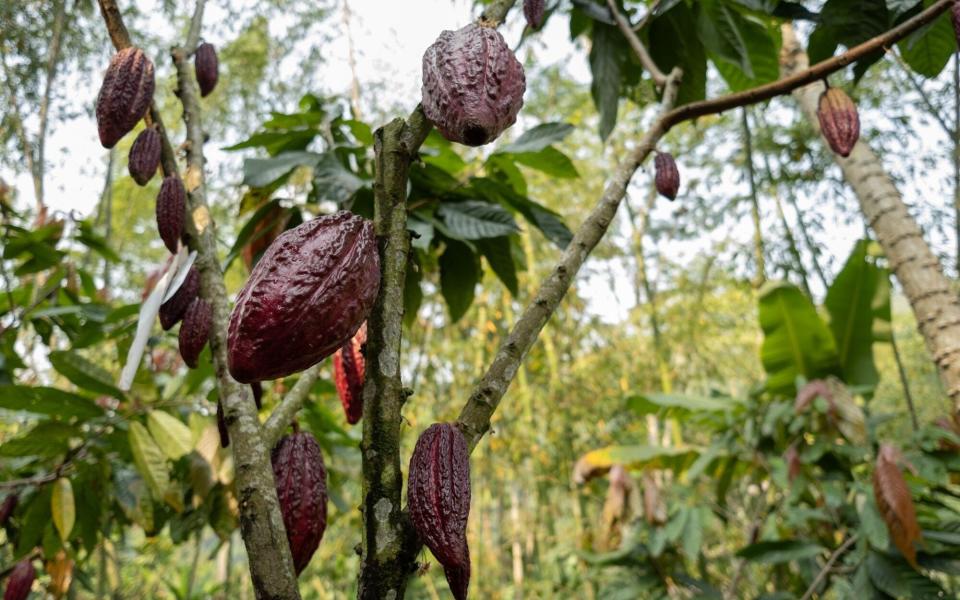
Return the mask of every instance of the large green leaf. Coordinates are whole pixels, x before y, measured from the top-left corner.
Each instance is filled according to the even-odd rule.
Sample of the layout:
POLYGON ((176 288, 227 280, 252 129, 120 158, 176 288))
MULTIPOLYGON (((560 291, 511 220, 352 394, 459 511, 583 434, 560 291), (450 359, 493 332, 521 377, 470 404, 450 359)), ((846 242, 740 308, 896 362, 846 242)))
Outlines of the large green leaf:
POLYGON ((689 5, 685 2, 680 2, 652 20, 649 30, 649 47, 652 58, 663 71, 668 72, 678 65, 683 69, 683 77, 678 91, 677 105, 703 100, 706 94, 707 66, 706 51, 697 32, 697 21, 689 5))
POLYGON ((453 240, 448 240, 444 252, 439 258, 441 291, 450 311, 451 321, 455 322, 459 320, 471 305, 475 295, 475 288, 480 279, 480 270, 477 258, 466 244, 453 240))
POLYGON ((820 554, 824 549, 820 545, 810 542, 795 540, 780 540, 776 541, 760 541, 743 548, 736 553, 739 557, 755 562, 767 564, 777 564, 811 558, 820 554))
POLYGON ((29 456, 52 457, 65 453, 69 448, 69 442, 72 437, 77 437, 80 433, 78 428, 60 421, 42 421, 25 434, 5 441, 0 447, 0 456, 7 457, 18 457, 29 456))
MULTIPOLYGON (((732 91, 740 91, 775 81, 779 76, 779 62, 780 40, 779 31, 775 28, 768 28, 751 20, 739 16, 730 22, 729 29, 736 31, 736 37, 742 44, 745 58, 741 60, 749 65, 749 70, 739 64, 711 51, 711 57, 718 70, 732 91)), ((728 8, 727 13, 738 14, 728 8)), ((701 22, 705 17, 701 13, 701 22)))
POLYGON ((177 460, 191 451, 193 446, 191 432, 188 426, 165 411, 154 410, 148 414, 147 424, 150 432, 163 452, 170 459, 177 460))
POLYGON ((670 416, 684 416, 704 412, 720 412, 729 410, 740 401, 732 398, 717 398, 678 394, 661 394, 654 393, 634 396, 627 399, 627 407, 640 415, 663 413, 670 416))
POLYGON ((499 237, 519 232, 519 228, 510 213, 498 204, 472 200, 458 202, 445 202, 440 204, 438 211, 451 235, 462 240, 476 240, 499 237))
POLYGON ((516 140, 497 149, 495 153, 511 153, 515 154, 526 153, 536 153, 566 138, 573 131, 573 125, 562 122, 551 122, 540 124, 528 130, 519 136, 516 140))
MULTIPOLYGON (((933 78, 940 74, 954 53, 958 49, 954 30, 947 14, 943 14, 931 24, 918 30, 898 43, 898 47, 906 63, 916 72, 927 78, 933 78)), ((934 0, 925 0, 924 7, 932 5, 934 0)))
POLYGON ((112 384, 113 379, 106 370, 92 363, 75 352, 69 351, 51 351, 48 357, 53 367, 62 375, 79 387, 96 393, 109 395, 122 400, 125 395, 112 384))
POLYGON ((511 155, 516 162, 540 171, 553 177, 568 179, 580 177, 578 171, 568 156, 553 147, 548 147, 538 152, 519 153, 511 155))
POLYGON ((616 124, 620 96, 621 74, 620 54, 626 48, 622 35, 616 27, 595 22, 593 26, 592 40, 589 61, 592 73, 591 94, 600 116, 599 131, 601 139, 606 140, 616 124))
POLYGON ((6 409, 16 411, 23 411, 60 417, 76 417, 82 419, 100 417, 103 413, 101 408, 88 398, 53 388, 12 385, 0 385, 0 409, 6 409))
MULTIPOLYGON (((840 45, 850 48, 868 40, 886 31, 890 26, 889 14, 884 3, 879 0, 827 0, 822 9, 820 21, 810 37, 808 52, 811 65, 831 57, 840 45)), ((858 62, 854 70, 858 80, 865 73, 867 68, 882 58, 883 51, 869 54, 858 62)))
POLYGON ((365 185, 364 181, 344 166, 333 152, 327 152, 322 154, 320 159, 314 167, 314 196, 321 201, 326 200, 341 204, 345 202, 358 190, 365 185))
POLYGON ((793 395, 795 391, 795 381, 798 376, 812 379, 838 373, 839 367, 836 348, 831 331, 819 316, 810 300, 797 288, 791 284, 770 282, 761 290, 759 302, 759 321, 765 337, 761 349, 761 360, 768 377, 767 386, 772 392, 793 395))
POLYGON ((512 295, 516 296, 518 292, 518 283, 516 269, 509 237, 504 236, 477 241, 477 247, 493 271, 504 284, 512 295))
POLYGON ((154 440, 147 429, 140 423, 135 421, 130 423, 130 427, 128 436, 131 452, 138 472, 147 484, 153 497, 158 501, 162 501, 169 485, 169 474, 166 456, 154 440))
POLYGON ((505 183, 488 178, 476 178, 471 181, 471 188, 481 196, 493 202, 499 202, 515 210, 524 216, 526 220, 539 229, 549 240, 562 249, 566 248, 573 236, 572 232, 563 222, 559 215, 530 199, 515 192, 510 186, 505 183))
POLYGON ((295 168, 299 166, 307 166, 314 167, 322 160, 323 155, 312 152, 302 151, 283 152, 273 158, 263 159, 248 158, 244 160, 243 169, 244 176, 242 184, 254 187, 266 187, 289 174, 295 168))

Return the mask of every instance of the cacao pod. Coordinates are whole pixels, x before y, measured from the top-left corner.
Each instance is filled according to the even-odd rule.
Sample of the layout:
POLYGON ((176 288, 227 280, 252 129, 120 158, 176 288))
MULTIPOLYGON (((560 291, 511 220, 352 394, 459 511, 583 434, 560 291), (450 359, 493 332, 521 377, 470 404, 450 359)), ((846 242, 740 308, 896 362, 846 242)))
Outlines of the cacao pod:
POLYGON ((680 175, 675 161, 673 157, 670 153, 658 152, 655 157, 655 185, 658 192, 662 195, 670 200, 674 200, 679 190, 680 182, 680 175))
POLYGON ((8 495, 5 499, 2 505, 0 505, 0 528, 6 526, 18 504, 19 500, 18 494, 14 492, 8 495))
POLYGON ((342 346, 333 356, 334 376, 336 386, 348 423, 352 425, 358 422, 362 416, 363 406, 362 396, 365 368, 365 358, 362 351, 363 347, 366 342, 366 325, 364 323, 353 338, 342 346))
POLYGON ((326 473, 321 449, 311 433, 297 432, 282 438, 272 452, 271 458, 279 503, 296 572, 298 576, 309 562, 324 534, 327 517, 327 500, 326 473))
POLYGON ((262 409, 262 404, 263 388, 261 382, 258 381, 251 384, 252 393, 255 404, 258 410, 262 409))
POLYGON ((165 331, 170 329, 178 322, 182 319, 187 309, 193 301, 198 295, 200 288, 200 277, 199 273, 195 267, 191 267, 185 280, 173 295, 159 307, 159 316, 162 327, 165 331))
POLYGON ((186 194, 182 181, 176 175, 165 177, 161 186, 156 203, 156 217, 159 234, 165 245, 170 252, 175 254, 182 235, 184 226, 186 194))
POLYGON ((155 87, 154 66, 140 48, 128 47, 114 55, 108 67, 97 99, 96 114, 100 141, 104 148, 111 148, 125 135, 134 128, 139 120, 144 117, 151 103, 155 87))
POLYGON ((537 30, 542 26, 545 13, 545 0, 524 0, 523 7, 523 11, 528 25, 532 30, 537 30))
POLYGON ((8 580, 6 589, 4 593, 3 600, 26 600, 30 594, 31 588, 33 583, 36 578, 36 573, 31 560, 28 558, 22 560, 16 564, 11 573, 8 580))
POLYGON ((139 134, 131 147, 128 158, 128 171, 137 184, 143 186, 153 177, 160 163, 161 157, 161 135, 154 127, 148 127, 139 134))
POLYGON ((179 348, 181 356, 188 367, 196 368, 199 356, 209 337, 213 315, 212 308, 208 302, 197 296, 188 308, 181 323, 179 333, 179 348))
POLYGON ((480 146, 492 141, 513 124, 522 105, 525 88, 525 77, 523 68, 500 34, 493 28, 473 23, 455 31, 443 31, 437 41, 426 50, 423 59, 422 107, 425 115, 446 139, 470 146, 480 146))
POLYGON ((238 382, 247 383, 282 377, 306 369, 332 354, 353 336, 367 317, 377 296, 380 278, 380 264, 376 240, 371 222, 345 211, 320 217, 285 232, 274 241, 254 268, 247 282, 238 295, 228 327, 228 363, 231 374, 238 382))
POLYGON ((442 565, 454 597, 460 600, 466 599, 470 575, 470 561, 466 533, 470 501, 470 482, 468 449, 465 438, 455 425, 448 423, 436 423, 422 433, 417 442, 411 458, 408 476, 408 508, 411 521, 420 538, 442 565))
POLYGON ((860 125, 857 108, 851 99, 841 88, 829 88, 820 96, 817 113, 822 134, 833 151, 843 157, 848 157, 859 137, 860 125))
POLYGON ((197 47, 194 56, 195 74, 200 90, 202 97, 206 97, 216 86, 218 79, 218 59, 215 48, 212 44, 204 42, 197 47))
POLYGON ((225 419, 222 403, 218 398, 217 407, 217 411, 216 415, 217 419, 217 424, 221 447, 225 448, 229 447, 230 443, 228 428, 225 419))

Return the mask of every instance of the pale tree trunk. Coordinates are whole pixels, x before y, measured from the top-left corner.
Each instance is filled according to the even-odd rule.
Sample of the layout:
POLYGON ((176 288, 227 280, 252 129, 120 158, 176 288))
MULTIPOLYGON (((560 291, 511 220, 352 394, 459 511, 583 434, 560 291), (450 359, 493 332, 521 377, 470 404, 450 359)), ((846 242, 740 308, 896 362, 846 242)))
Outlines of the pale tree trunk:
MULTIPOLYGON (((890 269, 896 276, 913 310, 921 333, 939 371, 945 390, 956 406, 960 406, 960 302, 939 262, 922 236, 920 228, 909 213, 900 193, 878 157, 865 140, 860 139, 848 158, 834 156, 847 181, 856 195, 867 223, 873 231, 889 262, 890 269)), ((798 43, 792 27, 784 25, 783 32, 782 72, 786 77, 808 67, 808 57, 798 43)), ((793 94, 807 120, 817 129, 818 123, 816 112, 819 97, 825 88, 821 81, 794 90, 793 94)))
POLYGON ((744 157, 749 188, 749 197, 751 204, 751 215, 754 229, 753 234, 754 252, 756 271, 753 283, 758 289, 766 280, 765 252, 758 194, 756 184, 756 178, 753 160, 752 139, 746 107, 742 107, 741 112, 741 120, 744 143, 744 157))

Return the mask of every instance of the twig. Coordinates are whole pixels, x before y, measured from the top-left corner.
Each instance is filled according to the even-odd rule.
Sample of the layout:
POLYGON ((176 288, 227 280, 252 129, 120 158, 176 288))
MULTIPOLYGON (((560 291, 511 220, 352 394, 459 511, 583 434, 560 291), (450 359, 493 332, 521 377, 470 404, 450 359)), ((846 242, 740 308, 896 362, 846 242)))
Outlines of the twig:
POLYGON ((839 547, 832 553, 825 564, 801 598, 801 600, 809 600, 830 571, 833 565, 845 551, 849 549, 856 541, 858 537, 858 534, 853 534, 839 547))
POLYGON ((894 329, 891 322, 890 341, 899 377, 904 393, 905 398, 911 418, 912 425, 914 432, 919 431, 919 424, 915 406, 910 388, 908 379, 896 341, 894 329))
POLYGON ((666 83, 667 77, 658 67, 626 18, 617 8, 617 4, 615 0, 607 0, 607 5, 610 12, 617 25, 629 43, 644 69, 650 74, 657 88, 662 88, 666 83))
POLYGON ((280 403, 274 410, 263 426, 263 436, 269 449, 275 446, 309 396, 314 384, 318 379, 323 363, 320 363, 302 372, 294 386, 289 390, 280 403))

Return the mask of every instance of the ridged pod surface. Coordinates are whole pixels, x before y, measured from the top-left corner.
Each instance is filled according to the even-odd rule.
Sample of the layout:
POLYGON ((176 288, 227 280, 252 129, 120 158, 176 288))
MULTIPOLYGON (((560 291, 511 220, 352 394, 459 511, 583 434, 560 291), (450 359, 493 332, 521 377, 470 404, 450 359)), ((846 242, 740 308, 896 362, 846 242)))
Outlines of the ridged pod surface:
POLYGON ((15 565, 7 581, 7 586, 4 593, 3 600, 26 600, 30 594, 31 587, 36 577, 36 572, 30 559, 28 558, 22 560, 15 565))
POLYGON ((537 30, 542 26, 545 13, 545 0, 524 0, 523 5, 523 11, 528 25, 532 30, 537 30))
POLYGON ((860 129, 860 123, 857 108, 850 97, 840 88, 829 88, 820 96, 817 114, 822 134, 833 151, 843 157, 848 157, 859 137, 860 129))
POLYGON ((522 105, 525 88, 525 77, 523 68, 500 34, 493 28, 473 23, 455 31, 443 31, 437 40, 426 51, 423 58, 422 106, 426 116, 448 140, 471 146, 480 146, 492 141, 513 124, 522 105))
POLYGON ((143 186, 153 177, 160 163, 161 157, 161 135, 154 127, 148 127, 139 134, 131 147, 128 158, 128 171, 137 184, 143 186))
POLYGON ((411 458, 408 476, 408 509, 412 523, 420 538, 442 565, 453 595, 458 600, 466 599, 470 576, 470 559, 466 533, 470 502, 470 475, 467 443, 459 429, 451 423, 436 423, 422 433, 417 442, 411 458))
POLYGON ((188 308, 181 323, 179 333, 179 349, 181 356, 189 368, 196 368, 199 356, 208 341, 213 317, 212 306, 202 298, 196 297, 188 308))
POLYGON ((364 324, 353 338, 342 346, 333 356, 334 376, 335 383, 348 423, 352 425, 356 423, 361 419, 363 410, 362 394, 365 370, 365 359, 362 353, 362 348, 366 341, 366 324, 364 324))
POLYGON ((660 152, 656 154, 654 161, 655 165, 655 185, 658 193, 671 200, 675 199, 679 190, 680 182, 680 175, 675 161, 673 157, 670 153, 660 152))
POLYGON ((10 519, 19 502, 19 498, 18 494, 14 492, 9 494, 5 499, 2 505, 0 505, 0 528, 4 527, 10 519))
POLYGON ((220 440, 220 444, 223 449, 229 447, 230 443, 228 428, 225 419, 222 403, 218 398, 216 415, 218 432, 220 440))
POLYGON ((247 282, 239 294, 229 322, 228 335, 228 362, 230 372, 237 381, 244 383, 278 378, 306 369, 332 354, 352 338, 369 314, 377 295, 380 279, 380 261, 372 223, 345 210, 332 215, 320 217, 285 232, 274 241, 254 268, 247 282))
POLYGON ((156 217, 159 235, 170 252, 176 254, 178 243, 183 233, 186 205, 186 193, 182 181, 176 176, 169 176, 164 178, 156 202, 156 217))
POLYGON ((327 517, 327 501, 326 472, 320 447, 312 435, 305 432, 298 432, 282 438, 272 452, 271 457, 278 498, 296 572, 298 576, 307 565, 322 539, 325 530, 327 517))
POLYGON ((125 135, 129 132, 146 113, 152 100, 155 87, 154 66, 140 48, 128 47, 114 55, 107 69, 96 103, 96 115, 100 141, 104 148, 111 148, 125 135))
POLYGON ((178 322, 182 319, 187 309, 197 296, 200 288, 200 278, 198 270, 194 267, 191 267, 184 281, 174 294, 174 295, 161 305, 159 311, 159 315, 161 326, 165 331, 170 329, 178 322))
POLYGON ((216 87, 218 79, 218 59, 215 48, 212 44, 206 42, 199 45, 196 50, 194 56, 195 74, 200 90, 202 98, 206 96, 216 87))

